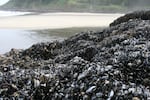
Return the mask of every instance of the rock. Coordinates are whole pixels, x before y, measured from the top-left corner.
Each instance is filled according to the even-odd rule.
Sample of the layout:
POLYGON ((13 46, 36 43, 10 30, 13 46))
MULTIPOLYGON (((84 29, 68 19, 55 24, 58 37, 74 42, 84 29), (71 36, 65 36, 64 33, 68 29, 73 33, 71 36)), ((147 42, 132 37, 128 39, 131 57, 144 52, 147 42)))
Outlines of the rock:
POLYGON ((123 16, 117 19, 109 25, 112 26, 114 26, 121 23, 129 21, 131 19, 139 19, 146 20, 150 20, 148 16, 150 15, 150 11, 136 11, 131 13, 130 13, 123 16))
POLYGON ((96 86, 94 86, 90 87, 90 88, 86 90, 86 93, 92 93, 96 88, 96 86))
POLYGON ((40 86, 40 81, 37 79, 33 79, 34 84, 34 88, 36 88, 40 86))
POLYGON ((133 97, 132 100, 139 100, 141 99, 137 97, 133 97))
POLYGON ((98 98, 102 98, 103 94, 99 92, 100 93, 96 93, 96 97, 98 98))
POLYGON ((150 41, 149 43, 150 35, 150 27, 149 11, 143 11, 141 12, 131 13, 124 16, 115 21, 111 26, 99 32, 95 32, 91 31, 79 33, 61 42, 55 41, 54 42, 40 43, 34 45, 27 49, 23 50, 19 50, 13 49, 9 52, 3 55, 0 55, 0 99, 10 98, 14 98, 20 100, 26 99, 27 100, 31 99, 36 100, 68 100, 72 99, 79 100, 98 100, 96 99, 105 100, 148 100, 150 97, 150 91, 149 87, 150 83, 150 41))
POLYGON ((0 92, 4 95, 2 96, 10 95, 14 94, 17 90, 18 92, 18 89, 16 85, 12 84, 11 84, 4 83, 0 85, 1 91, 0 92))
POLYGON ((84 78, 88 75, 88 71, 84 71, 83 73, 79 74, 78 79, 79 80, 83 79, 84 78))
POLYGON ((110 71, 108 70, 112 69, 113 66, 112 65, 108 65, 105 67, 105 71, 110 71))
POLYGON ((7 72, 11 69, 7 67, 3 67, 3 71, 6 72, 7 72))
POLYGON ((109 98, 106 100, 111 100, 111 99, 114 95, 114 91, 112 89, 111 92, 109 94, 109 98))

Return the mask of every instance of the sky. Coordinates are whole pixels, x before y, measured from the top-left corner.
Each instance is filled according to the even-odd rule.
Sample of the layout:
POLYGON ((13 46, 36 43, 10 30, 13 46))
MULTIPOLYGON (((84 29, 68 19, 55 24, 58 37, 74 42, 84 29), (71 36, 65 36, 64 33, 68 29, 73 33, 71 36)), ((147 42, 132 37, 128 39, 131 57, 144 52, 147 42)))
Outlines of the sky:
POLYGON ((8 2, 10 0, 0 0, 0 5, 2 5, 8 2))

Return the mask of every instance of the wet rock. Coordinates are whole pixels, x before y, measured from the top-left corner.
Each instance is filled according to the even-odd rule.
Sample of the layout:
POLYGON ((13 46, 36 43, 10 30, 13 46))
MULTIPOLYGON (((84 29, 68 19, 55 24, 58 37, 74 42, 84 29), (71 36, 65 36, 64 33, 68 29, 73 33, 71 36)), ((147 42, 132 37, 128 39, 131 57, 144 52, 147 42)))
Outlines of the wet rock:
POLYGON ((79 80, 83 79, 84 78, 88 75, 88 71, 84 71, 83 73, 79 74, 78 79, 79 80))
POLYGON ((139 100, 141 99, 137 97, 133 97, 132 100, 139 100))
POLYGON ((57 42, 51 43, 43 43, 34 45, 28 49, 22 52, 22 55, 25 56, 31 56, 29 57, 36 59, 34 58, 38 59, 41 58, 46 60, 52 58, 54 57, 52 56, 58 55, 56 54, 60 51, 56 51, 61 47, 61 44, 60 43, 56 41, 57 42))
POLYGON ((34 88, 36 88, 40 86, 40 81, 37 79, 33 79, 34 83, 34 88))
POLYGON ((149 11, 145 11, 143 12, 139 12, 128 14, 121 18, 115 21, 110 27, 103 30, 99 32, 94 32, 90 31, 77 34, 61 42, 52 42, 42 43, 36 44, 25 50, 19 50, 13 49, 9 52, 3 55, 0 55, 0 99, 4 99, 7 98, 11 100, 13 98, 20 100, 26 99, 27 100, 33 99, 34 100, 76 100, 95 100, 99 99, 104 100, 148 100, 150 97, 150 91, 149 87, 150 83, 150 44, 149 40, 150 36, 150 21, 147 15, 149 15, 149 11))
POLYGON ((16 87, 14 84, 10 84, 4 83, 0 85, 1 91, 0 91, 2 96, 6 96, 9 95, 9 96, 13 94, 17 91, 18 91, 17 85, 16 87))
POLYGON ((107 65, 104 69, 106 70, 104 71, 110 71, 108 70, 112 69, 113 66, 111 65, 107 65))
POLYGON ((150 11, 135 11, 135 12, 127 14, 117 19, 112 23, 111 22, 110 26, 114 26, 121 23, 129 21, 131 19, 139 19, 146 20, 150 20, 148 16, 150 15, 150 11))
POLYGON ((98 98, 102 98, 103 94, 100 92, 101 93, 96 93, 96 97, 98 98))
POLYGON ((114 91, 112 89, 108 96, 108 99, 106 100, 111 100, 114 95, 114 91))
POLYGON ((86 93, 92 93, 96 88, 96 86, 94 86, 90 87, 87 91, 86 89, 86 93))

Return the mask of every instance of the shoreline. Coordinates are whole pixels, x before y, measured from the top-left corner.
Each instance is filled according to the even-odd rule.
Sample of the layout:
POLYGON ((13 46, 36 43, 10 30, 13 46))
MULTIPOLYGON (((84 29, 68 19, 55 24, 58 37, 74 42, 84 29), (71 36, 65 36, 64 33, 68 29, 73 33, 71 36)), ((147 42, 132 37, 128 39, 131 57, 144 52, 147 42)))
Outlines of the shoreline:
POLYGON ((37 14, 31 13, 31 16, 30 14, 18 16, 5 17, 1 17, 0 22, 0 29, 18 29, 33 30, 50 29, 60 29, 64 28, 81 27, 104 27, 109 26, 110 23, 115 19, 123 15, 124 14, 113 14, 107 13, 109 14, 103 13, 75 13, 71 12, 69 13, 61 12, 57 12, 55 13, 41 13, 37 14))
POLYGON ((0 29, 0 33, 3 33, 0 36, 1 36, 0 45, 1 45, 0 54, 4 54, 8 52, 13 48, 14 48, 18 50, 19 49, 23 49, 23 50, 28 48, 35 44, 43 42, 43 43, 45 42, 62 41, 65 39, 66 39, 78 33, 92 31, 96 32, 98 31, 102 31, 102 29, 106 28, 104 27, 93 27, 95 28, 88 27, 80 28, 82 27, 78 28, 73 28, 57 29, 50 29, 44 30, 46 29, 40 30, 28 30, 14 29, 10 30, 0 29), (12 42, 11 43, 9 42, 8 41, 8 40, 12 42))

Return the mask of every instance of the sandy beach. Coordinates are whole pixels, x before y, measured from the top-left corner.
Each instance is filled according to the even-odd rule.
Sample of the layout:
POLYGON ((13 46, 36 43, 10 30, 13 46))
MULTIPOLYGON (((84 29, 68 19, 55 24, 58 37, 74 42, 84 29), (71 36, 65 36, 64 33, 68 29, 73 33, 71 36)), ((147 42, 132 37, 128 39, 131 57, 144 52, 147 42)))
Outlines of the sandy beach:
POLYGON ((23 29, 32 30, 37 29, 52 29, 76 27, 101 27, 108 26, 112 21, 120 16, 124 15, 122 14, 104 14, 92 13, 94 14, 88 13, 43 13, 45 14, 31 15, 18 16, 4 17, 0 17, 0 29, 23 29))

